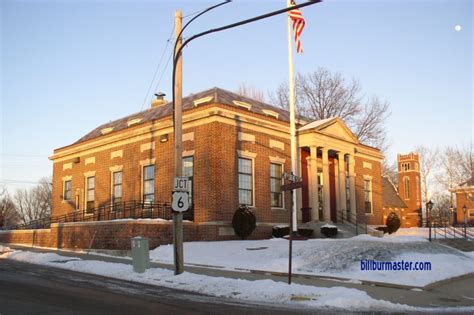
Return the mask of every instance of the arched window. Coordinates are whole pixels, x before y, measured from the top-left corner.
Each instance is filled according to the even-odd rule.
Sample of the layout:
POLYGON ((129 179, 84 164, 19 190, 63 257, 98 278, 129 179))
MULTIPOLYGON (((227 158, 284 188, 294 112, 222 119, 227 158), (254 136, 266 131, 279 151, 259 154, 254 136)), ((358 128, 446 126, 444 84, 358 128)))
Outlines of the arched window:
POLYGON ((420 198, 420 182, 419 177, 416 177, 416 192, 415 190, 416 195, 416 199, 419 200, 420 198))
POLYGON ((409 199, 410 197, 410 179, 407 177, 405 177, 404 180, 404 195, 405 199, 409 199))

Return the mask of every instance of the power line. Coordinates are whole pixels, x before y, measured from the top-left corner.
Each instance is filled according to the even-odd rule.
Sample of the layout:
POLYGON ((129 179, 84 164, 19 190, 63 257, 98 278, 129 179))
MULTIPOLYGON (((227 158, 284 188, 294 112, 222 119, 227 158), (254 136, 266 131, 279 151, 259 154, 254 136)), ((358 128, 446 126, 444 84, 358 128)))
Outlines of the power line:
POLYGON ((148 88, 143 102, 141 107, 140 111, 142 111, 148 99, 150 92, 151 88, 153 87, 153 83, 155 80, 164 57, 169 45, 171 40, 172 40, 172 36, 174 31, 174 23, 170 33, 170 34, 167 40, 167 42, 160 58, 158 64, 156 68, 153 76, 148 88))

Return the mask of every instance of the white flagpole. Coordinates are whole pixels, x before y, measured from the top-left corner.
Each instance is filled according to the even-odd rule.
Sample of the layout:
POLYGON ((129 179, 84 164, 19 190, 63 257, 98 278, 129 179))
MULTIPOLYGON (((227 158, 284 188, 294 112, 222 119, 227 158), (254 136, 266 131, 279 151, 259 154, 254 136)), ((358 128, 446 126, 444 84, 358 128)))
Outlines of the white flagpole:
MULTIPOLYGON (((293 64, 292 36, 292 22, 290 17, 288 13, 288 45, 289 67, 289 90, 290 130, 291 161, 291 170, 294 175, 297 175, 297 150, 296 146, 295 113, 294 73, 293 64)), ((291 195, 293 196, 292 205, 292 218, 293 232, 297 232, 297 224, 296 201, 296 194, 295 192, 291 195)), ((287 0, 287 7, 291 7, 291 0, 287 0)))

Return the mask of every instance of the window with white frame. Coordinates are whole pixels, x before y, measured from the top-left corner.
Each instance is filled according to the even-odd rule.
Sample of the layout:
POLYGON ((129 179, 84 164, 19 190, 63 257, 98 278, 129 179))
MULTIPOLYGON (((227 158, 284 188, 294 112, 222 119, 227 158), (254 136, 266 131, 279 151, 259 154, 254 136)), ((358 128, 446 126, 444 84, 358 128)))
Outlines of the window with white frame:
POLYGON ((95 176, 91 176, 86 178, 86 210, 89 214, 90 213, 94 207, 95 197, 95 176))
POLYGON ((64 185, 63 200, 68 201, 70 201, 72 197, 72 181, 70 180, 66 180, 68 181, 64 181, 64 185))
POLYGON ((143 166, 143 202, 153 203, 155 199, 154 193, 154 189, 155 185, 154 186, 155 178, 155 166, 153 165, 143 166))
POLYGON ((238 160, 238 184, 239 200, 239 204, 244 205, 253 206, 253 160, 251 159, 239 157, 238 160))
POLYGON ((372 212, 372 187, 371 179, 364 179, 364 188, 365 208, 365 213, 367 214, 371 214, 372 212))
POLYGON ((117 171, 112 173, 112 201, 114 208, 120 203, 122 202, 122 189, 123 175, 122 171, 117 171))
POLYGON ((194 161, 193 156, 189 156, 187 157, 183 157, 182 160, 182 175, 189 178, 189 204, 191 208, 193 205, 193 185, 194 165, 194 161))
POLYGON ((270 177, 271 203, 271 207, 276 208, 283 208, 283 195, 281 191, 280 190, 282 183, 283 164, 272 163, 270 165, 270 177))

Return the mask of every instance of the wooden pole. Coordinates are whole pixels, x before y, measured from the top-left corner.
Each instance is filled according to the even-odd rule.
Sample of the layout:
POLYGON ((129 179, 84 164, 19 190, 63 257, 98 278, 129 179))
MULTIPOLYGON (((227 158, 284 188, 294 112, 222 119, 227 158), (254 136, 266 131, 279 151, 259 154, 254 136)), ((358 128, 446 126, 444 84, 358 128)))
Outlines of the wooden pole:
MULTIPOLYGON (((175 177, 179 177, 182 176, 182 60, 181 53, 176 57, 176 53, 180 48, 182 44, 182 38, 176 38, 177 42, 175 53, 175 58, 177 58, 175 84, 174 107, 174 138, 175 160, 175 177)), ((173 236, 174 252, 175 274, 177 275, 183 273, 184 269, 183 252, 183 227, 182 220, 184 215, 180 212, 173 212, 173 236)), ((176 37, 179 37, 182 27, 182 13, 178 9, 175 14, 175 31, 176 37)))

